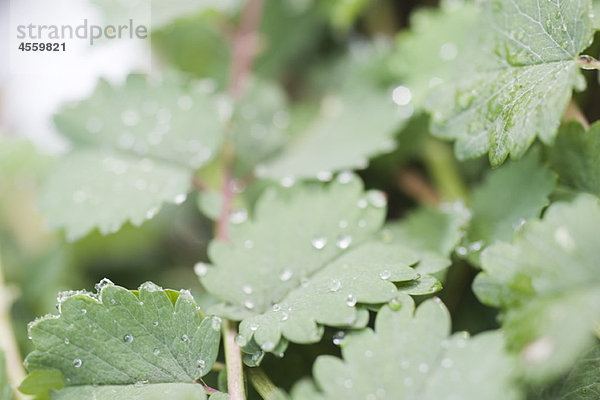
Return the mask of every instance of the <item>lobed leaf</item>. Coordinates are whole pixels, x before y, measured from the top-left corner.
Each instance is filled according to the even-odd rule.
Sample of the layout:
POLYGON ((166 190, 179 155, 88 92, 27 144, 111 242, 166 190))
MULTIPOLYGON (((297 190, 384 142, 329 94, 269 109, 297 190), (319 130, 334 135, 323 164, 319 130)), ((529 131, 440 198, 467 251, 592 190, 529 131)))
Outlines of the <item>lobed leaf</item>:
POLYGON ((315 179, 327 180, 336 172, 344 170, 365 168, 368 164, 368 158, 391 151, 395 148, 394 135, 406 118, 390 98, 387 98, 380 92, 365 88, 360 94, 360 98, 349 94, 343 98, 331 96, 324 99, 320 115, 306 131, 287 146, 283 152, 269 161, 258 166, 255 171, 259 177, 278 180, 285 179, 315 179))
POLYGON ((50 173, 41 193, 41 206, 52 228, 64 228, 70 240, 78 239, 98 227, 103 234, 117 231, 127 220, 137 225, 154 216, 164 202, 183 203, 191 185, 192 173, 211 159, 220 145, 224 128, 218 116, 218 110, 204 85, 200 83, 191 91, 176 76, 168 76, 165 81, 153 82, 140 75, 130 75, 123 87, 113 87, 102 81, 89 99, 64 108, 55 118, 56 125, 63 134, 73 142, 75 149, 70 155, 61 159, 50 173))
POLYGON ((386 243, 375 236, 384 221, 386 201, 384 195, 374 191, 364 192, 360 180, 348 173, 339 175, 336 181, 325 187, 318 185, 306 185, 280 191, 270 190, 257 203, 254 219, 231 226, 229 243, 213 241, 209 247, 209 255, 215 267, 199 264, 197 270, 205 289, 226 304, 212 310, 216 314, 236 320, 241 320, 239 342, 242 346, 257 344, 259 350, 274 352, 283 337, 297 343, 313 343, 321 338, 324 325, 346 327, 363 327, 368 318, 362 303, 375 304, 384 303, 398 295, 399 291, 417 294, 439 291, 440 283, 428 276, 421 277, 411 266, 420 260, 412 249, 393 243, 386 243), (421 279, 427 283, 420 287, 397 288, 394 283, 417 284, 421 279))
POLYGON ((488 173, 483 183, 472 191, 472 205, 473 217, 469 227, 465 245, 459 249, 459 255, 469 254, 469 258, 477 264, 480 250, 499 241, 510 241, 514 232, 522 226, 527 219, 540 217, 541 212, 549 203, 549 195, 554 191, 556 176, 540 161, 540 154, 536 151, 529 154, 520 161, 511 163, 488 173))
POLYGON ((556 203, 549 207, 541 221, 534 220, 526 223, 510 243, 499 243, 485 250, 481 257, 483 271, 474 281, 474 291, 482 302, 502 308, 502 325, 507 335, 507 341, 513 350, 519 353, 525 373, 535 380, 547 379, 563 372, 573 363, 581 351, 591 343, 593 326, 600 321, 600 289, 598 256, 600 256, 597 229, 600 224, 600 205, 595 197, 583 195, 571 203, 556 203))
POLYGON ((215 317, 202 318, 189 292, 185 291, 170 293, 149 282, 141 285, 139 292, 132 292, 114 285, 108 280, 103 280, 98 286, 98 295, 82 292, 70 292, 59 295, 59 315, 50 315, 30 323, 29 332, 36 349, 26 357, 26 365, 31 374, 26 380, 29 392, 35 391, 37 386, 47 387, 47 374, 40 376, 39 371, 59 371, 64 377, 64 388, 52 397, 62 399, 88 398, 151 399, 172 395, 187 399, 205 399, 204 390, 195 381, 209 372, 217 356, 220 338, 221 318, 215 317))
POLYGON ((458 159, 475 158, 488 152, 492 166, 499 166, 509 154, 514 158, 520 158, 538 136, 544 143, 552 143, 573 89, 582 89, 584 84, 575 59, 590 43, 593 34, 590 0, 574 0, 569 2, 528 0, 516 1, 487 0, 483 3, 487 29, 482 30, 481 52, 478 57, 482 65, 477 74, 469 74, 455 83, 440 86, 432 94, 426 107, 432 114, 432 131, 436 136, 456 141, 455 149, 458 159))
POLYGON ((190 171, 180 166, 146 158, 139 158, 110 151, 94 150, 80 150, 62 158, 45 182, 40 200, 40 206, 46 217, 47 223, 54 228, 64 228, 70 241, 84 236, 96 227, 104 234, 116 232, 126 221, 139 225, 156 214, 164 202, 180 204, 185 200, 191 184, 190 171))
POLYGON ((504 341, 500 332, 487 332, 469 339, 465 332, 450 335, 450 314, 438 299, 425 301, 415 312, 413 301, 406 298, 399 311, 384 306, 378 313, 374 330, 368 329, 351 333, 344 338, 341 344, 343 360, 332 356, 319 356, 312 371, 320 392, 304 383, 302 387, 293 390, 296 399, 354 399, 358 400, 384 398, 405 399, 503 399, 517 399, 522 398, 512 383, 515 362, 503 351, 504 341))
POLYGON ((579 190, 600 196, 600 123, 593 124, 587 132, 582 125, 576 122, 571 122, 563 125, 558 135, 555 145, 548 149, 548 157, 553 169, 559 174, 559 181, 564 184, 579 190))

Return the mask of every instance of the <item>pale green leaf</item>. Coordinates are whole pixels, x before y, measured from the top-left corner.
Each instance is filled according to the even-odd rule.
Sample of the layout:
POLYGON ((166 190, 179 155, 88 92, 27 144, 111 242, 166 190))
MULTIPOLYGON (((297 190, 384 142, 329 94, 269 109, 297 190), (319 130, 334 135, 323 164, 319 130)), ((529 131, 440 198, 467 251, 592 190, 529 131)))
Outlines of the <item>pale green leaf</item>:
POLYGON ((68 240, 75 240, 87 234, 96 227, 104 234, 115 232, 127 221, 137 225, 154 216, 164 202, 181 203, 185 200, 191 184, 190 171, 183 167, 162 161, 136 157, 111 151, 95 150, 80 150, 63 157, 46 179, 41 193, 40 206, 46 217, 48 225, 54 228, 65 228, 68 240))
POLYGON ((190 186, 192 172, 209 161, 218 150, 224 130, 216 105, 209 93, 212 88, 201 82, 188 86, 176 75, 167 75, 162 81, 152 81, 141 75, 130 75, 123 86, 115 87, 101 81, 93 94, 87 100, 65 107, 55 118, 56 125, 63 134, 73 142, 75 150, 52 171, 42 191, 42 206, 52 227, 65 228, 69 239, 74 240, 86 234, 97 226, 102 233, 115 232, 128 220, 137 225, 154 216, 164 202, 183 203, 190 186))
POLYGON ((408 298, 397 312, 386 306, 378 313, 374 330, 368 329, 348 334, 341 344, 343 360, 330 356, 320 356, 314 365, 313 374, 322 394, 315 395, 307 385, 293 392, 310 396, 314 399, 340 399, 359 400, 384 398, 433 400, 444 399, 477 400, 482 399, 497 400, 520 399, 520 395, 512 381, 515 367, 513 360, 503 352, 504 342, 500 332, 487 332, 469 339, 465 332, 450 335, 450 314, 439 300, 428 300, 415 311, 413 303, 408 298))
POLYGON ((348 94, 344 97, 331 95, 323 100, 320 115, 303 134, 296 136, 294 142, 290 143, 280 155, 256 168, 256 173, 260 178, 277 179, 311 179, 318 178, 326 181, 334 172, 349 169, 362 169, 368 165, 368 159, 376 155, 392 151, 395 147, 394 136, 406 117, 393 102, 391 96, 366 88, 358 95, 348 94))
POLYGON ((12 400, 13 391, 11 386, 8 380, 6 360, 4 352, 0 350, 0 400, 12 400))
MULTIPOLYGON (((196 380, 209 372, 217 356, 220 338, 221 319, 217 317, 202 318, 189 292, 183 290, 174 297, 152 283, 145 283, 135 293, 103 280, 97 287, 100 292, 96 295, 85 292, 69 292, 59 295, 59 315, 51 315, 38 319, 30 325, 29 330, 35 349, 25 360, 29 372, 44 370, 59 370, 65 378, 65 387, 54 397, 60 399, 90 398, 107 399, 161 399, 170 394, 183 399, 205 399, 204 392, 196 380)), ((31 388, 36 382, 29 382, 31 388)))
POLYGON ((74 104, 65 106, 55 117, 55 123, 60 132, 73 142, 74 146, 104 147, 143 157, 155 158, 195 169, 204 165, 215 155, 221 143, 224 130, 216 102, 212 99, 210 91, 215 88, 201 80, 189 85, 178 75, 167 75, 159 80, 153 80, 141 75, 131 74, 123 86, 113 86, 105 81, 100 81, 93 94, 87 99, 74 104))
POLYGON ((500 165, 509 154, 515 158, 521 157, 537 136, 545 143, 552 143, 573 88, 580 89, 584 86, 575 59, 589 44, 592 37, 591 0, 575 0, 566 2, 531 0, 488 0, 484 2, 485 27, 482 31, 481 49, 479 55, 471 61, 482 64, 477 74, 470 73, 455 83, 439 86, 431 95, 427 107, 433 116, 432 127, 433 133, 439 137, 456 141, 456 154, 461 159, 475 158, 489 152, 490 161, 493 166, 500 165))
POLYGON ((244 96, 237 104, 232 119, 232 132, 233 142, 236 149, 237 172, 241 174, 246 173, 246 169, 255 165, 273 154, 286 143, 288 139, 287 130, 290 120, 286 96, 282 89, 275 84, 254 80, 249 83, 244 96))
MULTIPOLYGON (((361 305, 385 303, 399 294, 395 282, 407 282, 419 280, 419 275, 411 266, 419 260, 412 249, 393 243, 386 243, 373 236, 380 230, 385 216, 386 198, 378 191, 363 192, 362 184, 355 176, 345 173, 328 186, 317 184, 267 191, 257 204, 253 219, 230 227, 230 243, 214 241, 209 248, 209 255, 214 264, 197 270, 207 291, 227 304, 212 311, 241 321, 239 343, 251 345, 251 339, 264 350, 272 351, 283 337, 296 343, 311 343, 320 340, 324 326, 360 327, 368 322, 368 315, 361 305)), ((428 280, 428 294, 439 289, 435 281, 428 280)), ((419 288, 419 294, 426 291, 419 288)))
POLYGON ((597 400, 600 396, 600 343, 596 342, 593 347, 580 358, 577 361, 565 376, 556 382, 537 393, 535 398, 538 400, 597 400))
POLYGON ((519 353, 525 373, 535 379, 543 379, 556 376, 569 368, 581 351, 591 343, 594 324, 600 322, 600 285, 599 276, 600 238, 597 233, 600 222, 600 205, 595 197, 583 195, 571 203, 556 203, 549 207, 541 221, 535 220, 527 222, 514 238, 512 244, 500 243, 486 249, 481 256, 483 272, 475 280, 474 289, 480 300, 487 304, 502 307, 502 324, 511 348, 519 353))
POLYGON ((464 255, 468 252, 471 259, 477 263, 477 256, 480 250, 499 241, 510 241, 514 233, 527 219, 539 217, 541 212, 549 203, 548 197, 554 189, 556 180, 554 174, 545 166, 541 163, 539 152, 535 151, 530 153, 522 160, 505 165, 501 168, 489 172, 482 184, 473 190, 471 207, 473 215, 466 239, 466 243, 459 253, 464 255))
POLYGON ((447 2, 438 9, 423 9, 415 11, 411 17, 410 24, 410 29, 399 34, 397 40, 397 49, 391 61, 393 70, 400 75, 402 85, 410 90, 410 97, 411 103, 417 110, 421 109, 427 95, 432 88, 444 82, 448 82, 464 73, 466 68, 473 68, 468 56, 474 52, 474 48, 479 15, 475 6, 469 3, 463 3, 457 6, 457 2, 447 2))
POLYGON ((560 182, 576 189, 600 196, 600 123, 593 124, 587 132, 582 125, 576 122, 571 122, 564 125, 559 132, 555 145, 549 149, 549 160, 553 168, 559 175, 560 182))
POLYGON ((382 234, 383 241, 392 242, 411 249, 419 254, 420 262, 415 268, 418 272, 423 274, 439 272, 451 265, 450 255, 463 237, 470 218, 470 213, 462 203, 444 204, 438 208, 422 208, 412 212, 402 220, 387 224, 382 234))

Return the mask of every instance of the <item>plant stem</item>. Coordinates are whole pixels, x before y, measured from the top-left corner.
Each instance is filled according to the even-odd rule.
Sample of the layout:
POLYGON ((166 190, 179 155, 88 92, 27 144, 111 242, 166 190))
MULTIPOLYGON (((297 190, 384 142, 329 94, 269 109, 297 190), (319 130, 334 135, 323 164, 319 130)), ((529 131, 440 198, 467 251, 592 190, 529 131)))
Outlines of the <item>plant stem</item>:
POLYGON ((587 70, 600 70, 600 61, 599 61, 588 55, 580 55, 576 61, 580 68, 587 70))
MULTIPOLYGON (((228 92, 233 101, 237 101, 243 97, 251 71, 252 63, 257 50, 260 23, 262 16, 264 0, 247 0, 242 11, 240 23, 233 42, 233 53, 231 73, 228 92)), ((244 380, 241 350, 235 341, 237 330, 234 322, 223 320, 223 335, 227 373, 228 391, 231 400, 245 400, 244 380)), ((223 242, 229 242, 229 218, 232 206, 234 191, 233 171, 235 155, 235 150, 231 140, 227 136, 223 150, 223 166, 222 207, 216 230, 216 238, 223 242)))
MULTIPOLYGON (((4 351, 6 357, 8 377, 14 388, 18 387, 25 377, 26 374, 23 365, 17 343, 15 338, 10 315, 10 306, 12 302, 12 297, 9 291, 5 285, 1 256, 0 257, 0 350, 4 351)), ((16 398, 21 399, 28 398, 15 391, 16 398)))
POLYGON ((418 171, 411 169, 397 171, 396 176, 396 181, 399 188, 406 194, 421 204, 433 206, 440 204, 440 198, 436 192, 418 171))
POLYGON ((465 201, 468 199, 467 190, 463 181, 457 168, 456 161, 451 151, 446 144, 430 139, 425 144, 424 156, 424 160, 427 170, 431 175, 438 193, 443 199, 450 201, 462 200, 465 201))
POLYGON ((228 393, 231 400, 245 400, 244 380, 242 360, 241 351, 235 340, 237 332, 233 322, 228 320, 223 320, 223 329, 224 347, 226 363, 227 373, 228 393))
POLYGON ((267 375, 259 368, 250 368, 247 373, 249 381, 255 389, 264 400, 285 400, 287 397, 285 393, 273 383, 267 375))
POLYGON ((586 130, 588 130, 590 126, 589 122, 577 104, 572 100, 571 100, 565 111, 563 118, 563 121, 575 120, 579 122, 583 125, 586 130))

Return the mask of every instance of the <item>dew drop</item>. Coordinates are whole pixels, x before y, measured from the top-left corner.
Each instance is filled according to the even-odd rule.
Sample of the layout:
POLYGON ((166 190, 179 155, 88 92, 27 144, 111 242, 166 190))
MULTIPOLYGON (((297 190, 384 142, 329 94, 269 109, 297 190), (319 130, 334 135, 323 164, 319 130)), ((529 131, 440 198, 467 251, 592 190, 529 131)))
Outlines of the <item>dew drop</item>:
POLYGON ((444 44, 440 47, 440 52, 439 54, 441 59, 446 61, 450 61, 456 58, 458 54, 458 50, 456 45, 453 43, 449 42, 444 44))
POLYGON ((386 206, 387 204, 387 199, 384 193, 383 193, 379 191, 372 191, 368 193, 368 200, 371 205, 377 208, 382 208, 386 206))
POLYGON ((64 343, 68 345, 70 342, 71 341, 67 338, 65 338, 64 341, 64 343))
POLYGON ((244 307, 250 310, 252 310, 254 307, 255 306, 253 302, 249 300, 246 300, 244 303, 244 307))
POLYGON ((466 247, 460 246, 456 248, 456 254, 460 256, 466 256, 468 253, 468 249, 466 247))
POLYGON ((72 363, 75 368, 78 368, 82 366, 82 360, 78 358, 77 358, 73 360, 73 363, 72 363))
POLYGON ((344 219, 342 220, 340 220, 338 224, 339 228, 344 229, 348 227, 348 221, 344 219))
POLYGON ((124 342, 128 343, 132 343, 134 339, 132 335, 128 334, 126 334, 123 338, 124 342))
POLYGON ((281 317, 281 321, 287 321, 289 317, 288 313, 284 312, 283 312, 281 317))
POLYGON ((352 237, 348 235, 342 235, 344 236, 340 236, 336 242, 336 246, 341 249, 347 249, 350 245, 352 241, 352 237))
POLYGON ((275 348, 275 344, 273 342, 269 342, 269 341, 264 343, 260 346, 263 351, 271 351, 275 348))
POLYGON ((283 178, 282 178, 280 182, 281 186, 288 188, 292 187, 295 183, 295 178, 292 176, 288 176, 283 178))
POLYGON ((159 323, 158 321, 154 321, 153 324, 154 327, 156 327, 160 324, 159 323))
POLYGON ((154 349, 153 353, 156 357, 157 356, 160 354, 160 351, 157 347, 156 349, 154 349))
POLYGON ((211 321, 211 326, 213 330, 218 331, 221 329, 222 324, 222 320, 220 317, 214 316, 211 321))
POLYGON ((353 387, 353 383, 351 379, 346 379, 343 384, 345 388, 350 389, 353 387))
POLYGON ((333 292, 336 292, 340 290, 342 286, 342 284, 340 280, 338 279, 332 279, 329 284, 329 290, 333 292))
POLYGON ((173 202, 177 205, 184 203, 187 198, 187 194, 183 193, 181 194, 179 194, 174 197, 173 202))
POLYGON ((286 269, 280 274, 279 278, 281 282, 285 282, 290 280, 293 275, 293 273, 290 269, 286 269))
POLYGON ((332 180, 333 176, 332 172, 328 171, 318 171, 316 175, 317 179, 322 182, 328 182, 332 180))
POLYGON ((381 272, 380 273, 379 275, 382 280, 386 280, 390 279, 392 274, 390 270, 385 270, 381 272))
POLYGON ((407 377, 403 380, 405 386, 409 387, 413 385, 413 379, 409 377, 407 377))
POLYGON ((206 366, 206 362, 202 359, 198 359, 197 362, 197 367, 201 369, 204 369, 206 366))
POLYGON ((368 204, 367 200, 365 199, 361 199, 357 202, 357 206, 362 209, 366 208, 368 204))
POLYGON ((87 312, 88 311, 84 308, 85 309, 81 309, 81 313, 85 315, 87 312))
POLYGON ((421 373, 427 373, 429 370, 429 366, 425 363, 421 363, 418 368, 421 373))
POLYGON ((188 342, 189 340, 189 338, 187 334, 183 334, 181 337, 181 340, 184 342, 188 342))
POLYGON ((359 228, 364 228, 368 225, 367 224, 366 220, 362 219, 360 220, 359 220, 357 224, 359 228))
POLYGON ((339 331, 333 335, 333 344, 338 346, 341 345, 345 337, 345 332, 341 331, 339 331))
POLYGON ((244 208, 240 208, 231 213, 229 219, 232 224, 240 224, 246 221, 248 217, 248 211, 244 208))
POLYGON ((351 182, 353 178, 354 175, 349 171, 342 171, 337 177, 337 181, 342 184, 347 184, 351 182))
POLYGON ((412 98, 412 94, 409 88, 408 88, 404 86, 397 86, 392 92, 392 98, 394 102, 395 103, 400 106, 405 106, 409 104, 411 102, 412 98))
POLYGON ((565 250, 570 251, 574 249, 576 245, 570 233, 566 227, 560 227, 555 230, 554 234, 554 238, 557 243, 565 250))
POLYGON ((314 248, 320 250, 324 248, 327 243, 327 238, 323 236, 319 236, 312 239, 311 243, 314 248))
POLYGON ((246 284, 242 286, 242 292, 249 295, 253 293, 253 289, 250 284, 246 284))
POLYGON ((356 305, 357 301, 356 297, 354 295, 350 294, 347 296, 346 303, 349 307, 353 307, 356 305))
POLYGON ((237 345, 238 343, 238 346, 242 347, 246 346, 247 342, 247 339, 243 336, 239 334, 237 336, 236 334, 235 341, 237 345))
POLYGON ((200 277, 204 277, 207 273, 208 271, 208 267, 205 263, 201 262, 199 262, 194 265, 194 271, 196 275, 200 277))
POLYGON ((281 309, 281 305, 276 303, 272 307, 273 312, 279 312, 281 309))
POLYGON ((249 327, 250 330, 254 332, 258 330, 258 324, 254 323, 252 323, 249 327))

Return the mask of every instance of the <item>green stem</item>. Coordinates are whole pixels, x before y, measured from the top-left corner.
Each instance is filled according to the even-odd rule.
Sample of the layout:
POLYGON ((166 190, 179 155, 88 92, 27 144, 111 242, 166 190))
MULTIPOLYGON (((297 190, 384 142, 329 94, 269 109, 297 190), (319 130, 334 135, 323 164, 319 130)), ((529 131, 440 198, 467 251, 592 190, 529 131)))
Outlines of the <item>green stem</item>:
POLYGON ((247 371, 248 378, 250 382, 254 388, 259 394, 263 400, 284 400, 288 398, 284 391, 277 387, 264 372, 261 368, 249 368, 247 371))
POLYGON ((424 154, 424 161, 427 169, 433 180, 438 194, 446 200, 451 201, 461 200, 466 201, 468 197, 466 187, 458 171, 456 161, 452 152, 447 145, 433 139, 429 139, 425 145, 424 154))
POLYGON ((237 333, 234 323, 228 320, 223 320, 223 329, 224 347, 227 371, 228 394, 229 394, 231 400, 245 400, 244 380, 241 350, 235 341, 235 337, 237 333))
POLYGON ((586 70, 600 70, 600 61, 599 61, 592 57, 588 55, 580 55, 577 59, 576 61, 579 67, 586 70))
MULTIPOLYGON (((18 387, 25 377, 26 373, 23 367, 23 364, 13 330, 10 313, 10 307, 12 303, 12 297, 9 290, 5 285, 1 256, 0 257, 0 348, 5 354, 9 381, 15 388, 18 387)), ((20 399, 27 399, 30 397, 22 395, 19 391, 15 391, 15 398, 20 399)))

